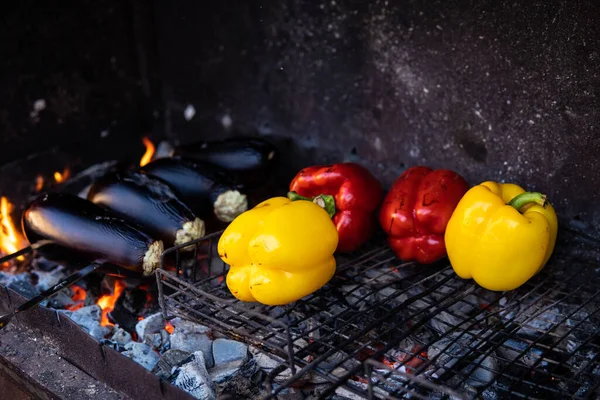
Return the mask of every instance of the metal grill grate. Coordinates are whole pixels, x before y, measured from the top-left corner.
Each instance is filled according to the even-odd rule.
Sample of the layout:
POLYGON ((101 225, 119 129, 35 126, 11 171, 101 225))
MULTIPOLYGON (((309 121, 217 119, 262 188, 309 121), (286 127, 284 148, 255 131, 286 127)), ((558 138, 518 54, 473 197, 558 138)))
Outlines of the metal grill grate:
POLYGON ((597 395, 600 384, 600 283, 599 242, 571 231, 564 231, 550 262, 543 271, 516 291, 502 293, 490 292, 457 277, 448 263, 426 266, 409 263, 401 264, 381 238, 377 238, 359 254, 352 257, 339 257, 336 275, 324 288, 289 306, 275 307, 239 302, 229 293, 225 283, 227 268, 216 255, 216 244, 221 232, 164 251, 162 267, 157 274, 161 306, 166 319, 178 316, 212 326, 226 336, 249 343, 278 361, 279 365, 271 370, 266 384, 272 399, 291 386, 311 386, 321 399, 345 390, 369 398, 537 398, 584 398, 597 395))

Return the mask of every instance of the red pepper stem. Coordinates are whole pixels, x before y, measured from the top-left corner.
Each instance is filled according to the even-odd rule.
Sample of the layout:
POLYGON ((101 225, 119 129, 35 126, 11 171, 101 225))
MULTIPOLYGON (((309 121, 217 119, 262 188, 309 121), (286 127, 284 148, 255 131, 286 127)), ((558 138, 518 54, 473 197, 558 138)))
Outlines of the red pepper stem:
POLYGON ((525 192, 516 196, 507 204, 513 207, 519 211, 523 206, 534 203, 539 205, 545 207, 547 201, 546 199, 546 195, 538 192, 525 192))
POLYGON ((289 191, 287 196, 291 201, 303 200, 310 201, 316 204, 325 209, 325 210, 329 215, 332 219, 336 212, 335 203, 335 198, 331 195, 321 194, 317 196, 311 198, 302 196, 293 191, 289 191))

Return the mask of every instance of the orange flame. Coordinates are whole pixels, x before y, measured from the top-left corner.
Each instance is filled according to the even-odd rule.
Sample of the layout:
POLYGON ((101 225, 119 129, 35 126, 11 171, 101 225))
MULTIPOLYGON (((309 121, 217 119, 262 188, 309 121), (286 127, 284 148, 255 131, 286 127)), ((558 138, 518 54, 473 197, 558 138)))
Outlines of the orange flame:
POLYGON ((87 296, 87 292, 82 287, 75 285, 71 287, 73 291, 72 299, 75 303, 72 305, 67 306, 66 309, 70 310, 71 311, 75 311, 83 307, 84 306, 84 302, 87 296))
POLYGON ((155 147, 148 137, 144 137, 142 140, 143 143, 146 148, 146 151, 140 161, 140 166, 142 167, 149 163, 152 159, 153 156, 155 152, 155 147))
MULTIPOLYGON (((13 209, 13 205, 8 201, 6 197, 2 196, 0 199, 0 223, 1 227, 0 234, 0 251, 6 254, 10 254, 15 252, 25 246, 25 241, 17 231, 11 217, 11 213, 13 209)), ((19 256, 17 260, 24 260, 23 256, 19 256)))
POLYGON ((44 177, 40 175, 36 177, 36 179, 35 192, 39 192, 43 189, 44 183, 44 177))
POLYGON ((109 295, 105 295, 100 298, 97 303, 102 310, 101 326, 115 326, 108 319, 108 315, 114 308, 117 300, 125 288, 125 286, 120 280, 116 280, 115 283, 113 293, 109 295))
POLYGON ((56 182, 57 183, 61 183, 68 179, 70 175, 70 170, 67 166, 62 173, 57 171, 57 172, 54 173, 54 178, 56 182))
POLYGON ((174 327, 168 320, 165 324, 165 330, 170 334, 172 334, 174 331, 174 327))

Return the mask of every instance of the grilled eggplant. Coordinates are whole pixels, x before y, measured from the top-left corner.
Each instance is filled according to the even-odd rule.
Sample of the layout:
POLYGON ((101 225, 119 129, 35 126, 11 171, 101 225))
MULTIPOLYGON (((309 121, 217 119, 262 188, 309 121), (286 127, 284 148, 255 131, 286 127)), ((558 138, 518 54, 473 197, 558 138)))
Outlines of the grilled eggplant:
POLYGON ((174 151, 174 155, 216 165, 233 173, 239 181, 244 183, 249 189, 262 184, 275 168, 279 158, 277 148, 272 144, 259 138, 239 136, 217 141, 199 142, 177 147, 174 151))
POLYGON ((205 226, 204 221, 196 217, 189 207, 180 200, 169 186, 160 180, 136 171, 123 171, 109 174, 95 181, 88 192, 88 199, 95 204, 111 211, 118 216, 138 225, 153 238, 162 240, 165 246, 179 245, 201 237, 205 235, 205 226))
POLYGON ((248 209, 248 200, 246 195, 240 192, 243 186, 238 185, 235 180, 228 171, 210 163, 195 161, 179 157, 158 159, 144 166, 140 171, 160 179, 173 188, 176 194, 183 202, 189 206, 196 215, 206 218, 211 209, 221 222, 230 222, 240 214, 248 209))
POLYGON ((153 239, 138 227, 125 221, 114 214, 86 200, 71 194, 61 193, 46 193, 33 200, 22 215, 22 227, 28 242, 32 244, 45 240, 51 241, 51 244, 39 247, 38 252, 49 260, 58 261, 75 259, 79 261, 84 259, 107 263, 147 275, 151 274, 160 266, 160 259, 164 246, 162 241, 153 239))

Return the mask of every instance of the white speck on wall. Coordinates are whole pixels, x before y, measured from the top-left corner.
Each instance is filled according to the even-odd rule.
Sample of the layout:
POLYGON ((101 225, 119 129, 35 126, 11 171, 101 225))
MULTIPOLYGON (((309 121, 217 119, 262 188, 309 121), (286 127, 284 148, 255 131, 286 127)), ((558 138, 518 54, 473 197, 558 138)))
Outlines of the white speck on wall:
POLYGON ((428 92, 429 94, 429 91, 425 86, 423 89, 423 92, 427 94, 428 92))
POLYGON ((232 117, 228 114, 226 114, 222 116, 221 121, 222 126, 226 129, 228 129, 232 126, 233 122, 232 117))
POLYGON ((33 107, 34 111, 39 112, 45 109, 46 107, 46 103, 45 99, 38 99, 33 103, 33 107))
POLYGON ((382 149, 382 142, 380 138, 381 137, 376 137, 374 141, 374 147, 377 151, 381 151, 382 149))
POLYGON ((109 134, 109 131, 107 130, 102 130, 100 133, 100 137, 102 138, 106 138, 109 134))
POLYGON ((415 158, 419 157, 420 153, 420 149, 416 146, 414 146, 410 149, 409 153, 411 157, 415 158))
POLYGON ((532 125, 535 123, 533 120, 529 120, 528 122, 531 126, 532 125))
POLYGON ((184 110, 184 119, 185 117, 186 121, 190 121, 195 115, 196 111, 194 106, 190 104, 188 104, 184 110))
POLYGON ((39 112, 45 109, 46 107, 46 101, 43 99, 39 99, 33 102, 33 109, 30 113, 30 117, 36 122, 40 121, 39 120, 39 112))
POLYGON ((490 123, 488 126, 488 130, 491 131, 492 131, 492 126, 490 123))

